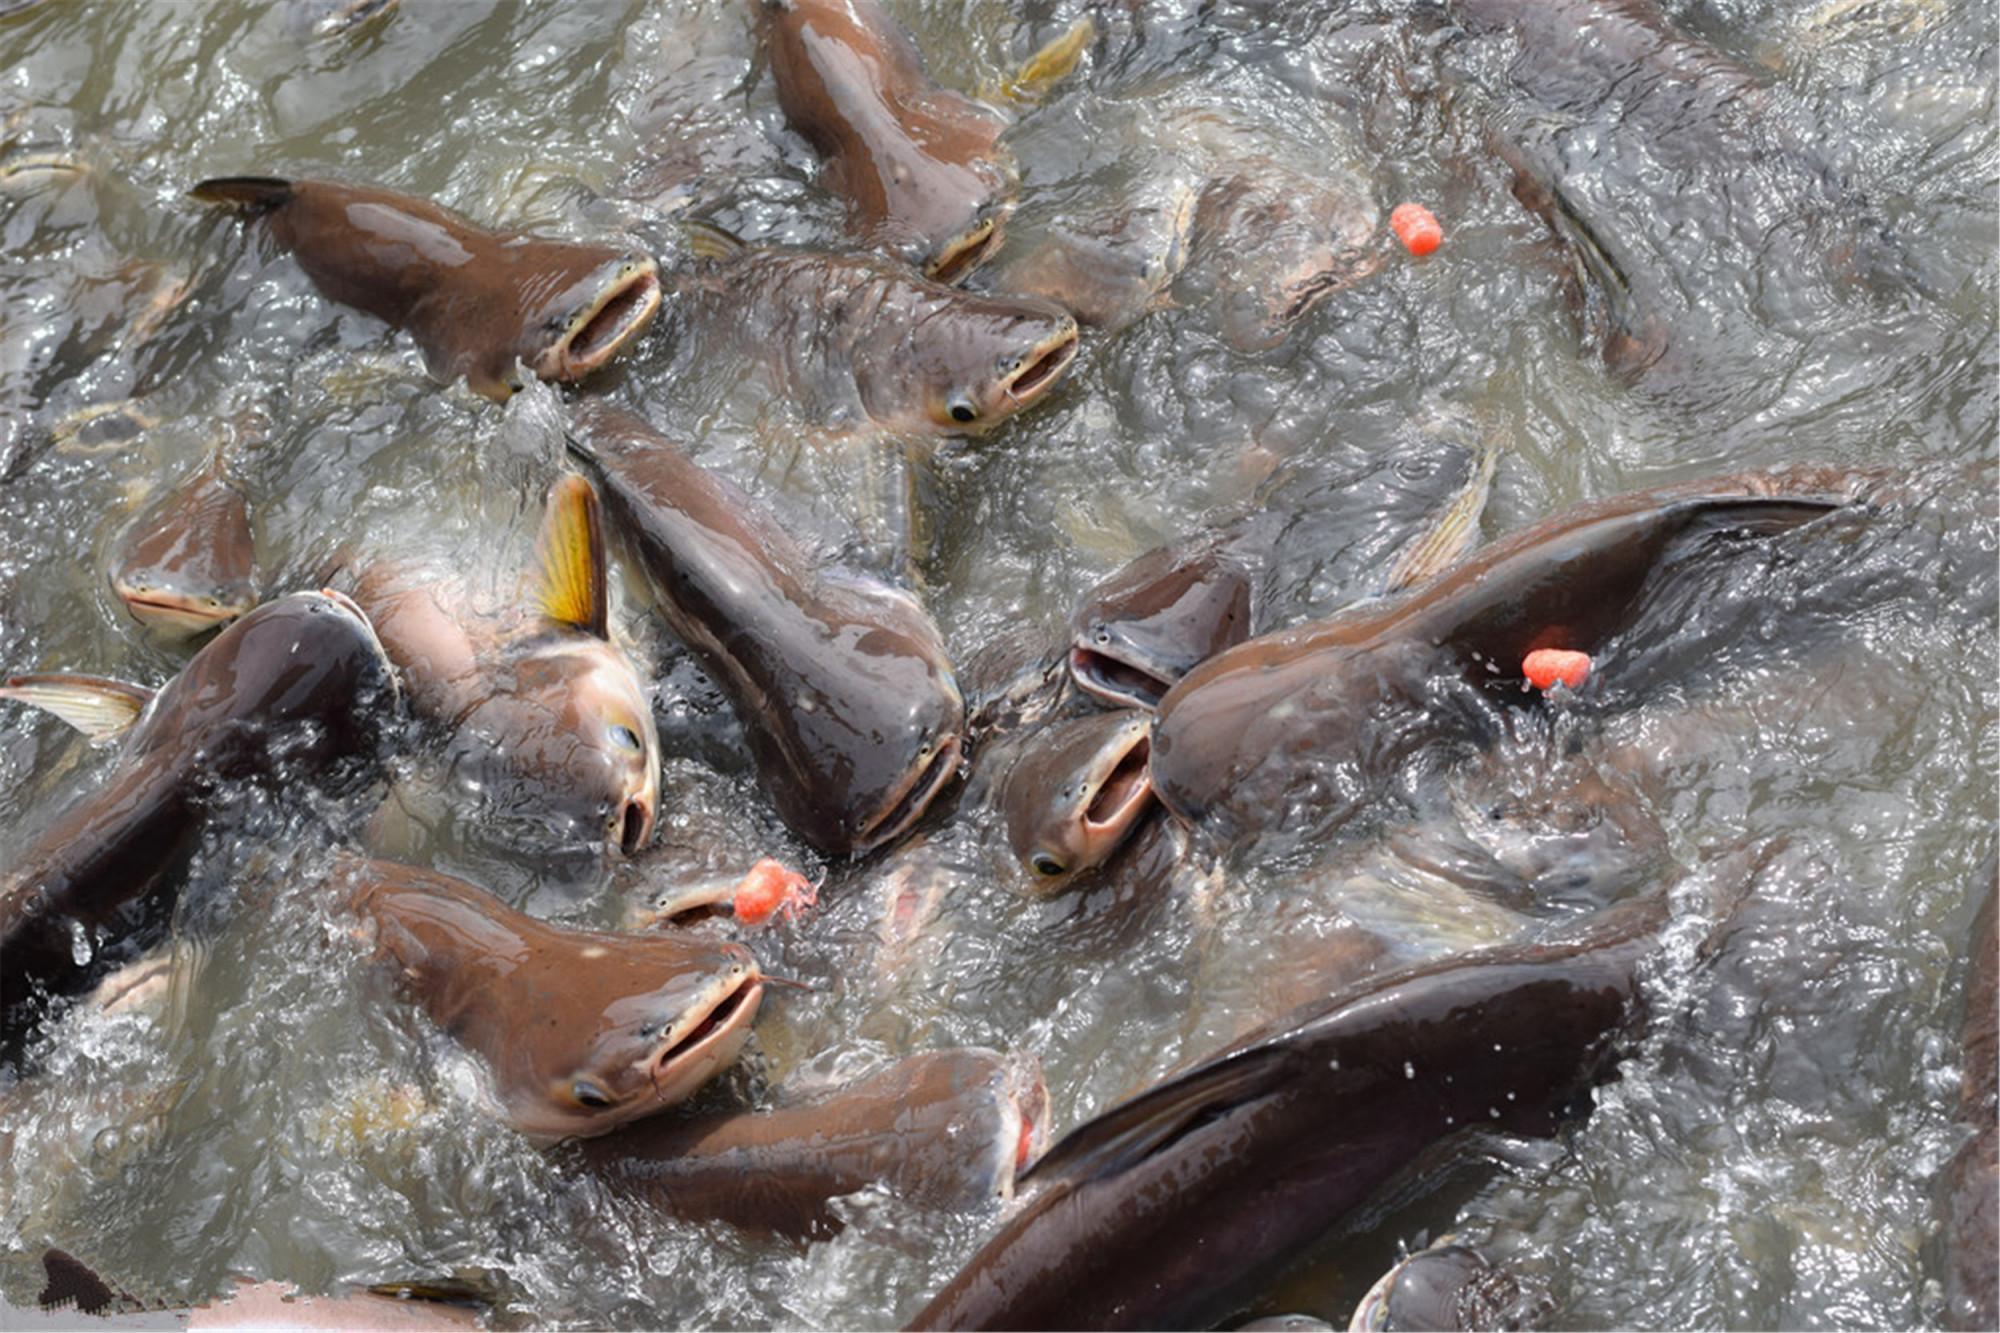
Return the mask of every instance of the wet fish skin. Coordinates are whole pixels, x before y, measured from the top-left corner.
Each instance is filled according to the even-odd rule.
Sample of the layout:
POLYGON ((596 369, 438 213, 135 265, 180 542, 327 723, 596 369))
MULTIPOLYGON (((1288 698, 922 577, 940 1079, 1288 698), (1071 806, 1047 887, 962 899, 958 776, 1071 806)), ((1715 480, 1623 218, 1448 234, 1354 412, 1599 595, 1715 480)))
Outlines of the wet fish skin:
POLYGON ((617 934, 563 928, 511 909, 480 887, 454 877, 390 862, 349 857, 334 872, 346 908, 364 922, 377 954, 394 966, 399 983, 440 1029, 482 1058, 492 1078, 495 1095, 510 1124, 525 1135, 546 1140, 601 1134, 682 1101, 731 1064, 747 1039, 762 998, 762 974, 744 946, 663 931, 617 934))
POLYGON ((653 584, 660 614, 729 696, 747 737, 763 783, 788 826, 825 853, 860 853, 900 835, 958 771, 965 710, 940 634, 927 613, 907 594, 871 579, 819 568, 769 513, 731 483, 691 462, 676 445, 634 415, 588 400, 576 409, 571 448, 597 471, 611 516, 628 533, 653 584))
POLYGON ((1189 1071, 1088 1122, 1065 1137, 1023 1176, 1024 1205, 908 1326, 920 1329, 1076 1329, 1208 1327, 1261 1292, 1275 1275, 1424 1148, 1473 1124, 1531 1136, 1551 1134, 1575 1098, 1608 1074, 1638 1004, 1638 971, 1666 914, 1661 894, 1602 915, 1570 942, 1501 948, 1371 979, 1246 1037, 1189 1071))
POLYGON ((656 264, 635 250, 580 244, 485 228, 429 201, 392 191, 323 180, 235 177, 203 181, 189 193, 204 202, 237 207, 261 221, 276 241, 292 253, 323 295, 412 333, 432 374, 447 383, 463 376, 474 391, 500 402, 512 395, 517 360, 543 379, 573 382, 614 357, 649 324, 661 302, 656 264))
POLYGON ((899 264, 866 255, 843 255, 770 247, 737 247, 673 279, 683 319, 703 342, 704 352, 729 350, 758 362, 774 386, 807 417, 830 427, 915 436, 980 434, 1038 401, 1059 382, 1078 350, 1077 322, 1065 309, 1038 298, 971 293, 927 280, 899 264))
POLYGON ((1962 1034, 1963 1070, 1958 1119, 1974 1128, 1974 1137, 1960 1149, 1945 1172, 1945 1326, 1967 1330, 1993 1328, 2000 1319, 2000 927, 1996 927, 1996 860, 1990 852, 1983 860, 1979 873, 1986 893, 1971 932, 1962 1034))
POLYGON ((212 791, 232 784, 276 780, 285 795, 291 783, 342 784, 367 776, 398 694, 389 663, 365 616, 343 596, 304 592, 266 603, 220 632, 162 689, 131 733, 104 784, 76 802, 29 844, 0 884, 0 1005, 10 1041, 33 993, 70 994, 90 984, 95 960, 78 961, 71 936, 76 931, 109 947, 159 915, 172 899, 177 871, 198 841, 212 791))
POLYGON ((1024 738, 994 786, 1014 854, 1030 876, 1031 889, 1038 894, 1053 894, 1085 872, 1103 865, 1123 846, 1154 807, 1146 768, 1150 719, 1143 711, 1129 709, 1055 721, 1024 738))
POLYGON ((997 248, 1015 182, 1011 156, 998 144, 1007 119, 933 80, 913 39, 873 0, 750 0, 786 121, 823 157, 822 184, 848 202, 850 226, 865 242, 941 281, 955 281, 979 265, 997 248))
POLYGON ((582 1145, 583 1159, 594 1175, 670 1214, 689 1221, 723 1221, 737 1227, 806 1239, 828 1239, 844 1228, 830 1201, 874 1185, 907 1204, 938 1212, 964 1210, 1011 1197, 1017 1165, 1046 1138, 1047 1095, 1034 1064, 975 1047, 916 1054, 845 1087, 781 1102, 767 1111, 714 1113, 690 1120, 656 1120, 582 1145))
POLYGON ((171 637, 190 638, 243 614, 255 604, 254 541, 245 497, 223 472, 219 455, 142 516, 123 539, 110 578, 114 591, 138 621, 171 637))
POLYGON ((1079 604, 1071 619, 1070 673, 1080 688, 1112 705, 1154 708, 1172 685, 1202 661, 1251 637, 1257 573, 1268 551, 1267 525, 1256 520, 1217 531, 1201 531, 1143 554, 1093 588, 1079 604))
POLYGON ((1398 1263, 1371 1288, 1354 1313, 1348 1333, 1400 1333, 1411 1330, 1521 1329, 1539 1327, 1553 1308, 1540 1292, 1525 1291, 1512 1273, 1492 1263, 1476 1249, 1447 1235, 1398 1263))
POLYGON ((1293 801, 1336 799, 1312 793, 1314 762, 1353 763, 1370 775, 1389 772, 1452 723, 1425 721, 1410 710, 1440 673, 1517 688, 1520 661, 1534 647, 1559 646, 1592 652, 1639 614, 1639 595, 1653 571, 1688 540, 1704 533, 1740 529, 1768 533, 1797 526, 1850 502, 1861 484, 1860 474, 1829 468, 1798 467, 1694 480, 1582 505, 1493 543, 1456 568, 1399 598, 1251 639, 1208 660, 1182 678, 1159 703, 1151 764, 1156 793, 1175 815, 1229 845, 1280 819, 1293 801))

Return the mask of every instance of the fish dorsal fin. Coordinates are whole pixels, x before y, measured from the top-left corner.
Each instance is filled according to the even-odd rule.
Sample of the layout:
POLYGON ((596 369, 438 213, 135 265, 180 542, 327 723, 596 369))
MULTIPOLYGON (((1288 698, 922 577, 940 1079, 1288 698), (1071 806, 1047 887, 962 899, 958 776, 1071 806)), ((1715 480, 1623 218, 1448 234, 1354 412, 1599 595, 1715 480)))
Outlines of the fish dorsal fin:
POLYGON ((10 677, 0 689, 0 698, 12 699, 48 711, 100 745, 119 738, 135 723, 153 697, 153 690, 112 679, 72 674, 31 674, 10 677))
POLYGON ((748 248, 743 240, 727 230, 713 223, 691 219, 683 223, 689 249, 699 258, 719 262, 726 261, 733 258, 748 248))
POLYGON ((561 478, 551 490, 537 547, 539 572, 536 602, 549 620, 608 640, 608 572, 600 503, 595 487, 582 476, 572 474, 561 478))
POLYGON ((1489 424, 1484 429, 1465 482, 1424 530, 1405 547, 1394 562, 1377 591, 1383 596, 1422 584, 1460 562, 1477 545, 1479 522, 1487 503, 1501 448, 1496 430, 1489 424))
POLYGON ((1283 1048, 1267 1045, 1229 1053, 1119 1105, 1074 1130, 1020 1176, 1022 1181, 1059 1177, 1082 1181, 1124 1170, 1212 1118, 1275 1090, 1290 1057, 1283 1048))
POLYGON ((292 198, 293 183, 285 178, 241 176, 208 179, 200 182, 189 191, 190 197, 204 203, 233 207, 254 213, 266 212, 282 206, 292 198))

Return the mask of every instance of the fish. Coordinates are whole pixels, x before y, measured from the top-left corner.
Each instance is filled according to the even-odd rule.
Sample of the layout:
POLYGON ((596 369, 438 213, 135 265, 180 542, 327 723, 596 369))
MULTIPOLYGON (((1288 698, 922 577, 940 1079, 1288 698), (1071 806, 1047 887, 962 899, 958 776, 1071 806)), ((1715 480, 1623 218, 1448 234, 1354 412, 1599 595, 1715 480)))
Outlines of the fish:
POLYGON ((907 1324, 914 1329, 1208 1328, 1261 1294, 1283 1269, 1421 1152, 1469 1126, 1547 1137, 1590 1088, 1613 1072, 1619 1050, 1640 1016, 1639 969, 1656 951, 1666 898, 1655 892, 1601 914, 1566 939, 1503 947, 1381 975, 1308 1006, 1072 1130, 1020 1177, 1021 1204, 967 1264, 907 1324))
POLYGON ((1175 816, 1228 846, 1278 824, 1298 829, 1291 816, 1310 803, 1338 817, 1360 798, 1357 791, 1465 722, 1431 700, 1435 680, 1458 679, 1489 692, 1519 687, 1519 662, 1536 647, 1558 646, 1594 653, 1639 616, 1650 577, 1707 538, 1733 533, 1775 535, 1855 502, 1857 475, 1837 469, 1799 467, 1699 479, 1583 504, 1494 543, 1454 569, 1397 597, 1245 641, 1205 661, 1180 679, 1158 704, 1150 766, 1157 796, 1175 816))
POLYGON ((400 696, 391 665, 365 614, 343 594, 325 591, 295 594, 263 604, 222 630, 160 691, 86 676, 11 676, 0 696, 46 708, 104 741, 123 735, 123 745, 103 780, 33 837, 0 879, 0 1018, 9 1043, 17 1041, 37 995, 63 996, 82 992, 131 941, 152 935, 173 901, 177 875, 209 821, 209 792, 232 784, 275 783, 280 805, 297 807, 316 789, 342 794, 373 779, 400 696))
POLYGON ((1970 1330, 2000 1327, 2000 1138, 2000 927, 1996 927, 1996 894, 2000 894, 1995 856, 1989 851, 1978 873, 1986 892, 1971 931, 1962 1030, 1962 1076, 1957 1118, 1973 1130, 1973 1137, 1961 1147, 1945 1170, 1944 1321, 1947 1328, 1970 1330))
POLYGON ((137 621, 168 638, 193 638, 246 613, 256 603, 254 545, 246 498, 230 479, 219 448, 207 462, 142 515, 122 538, 110 574, 111 588, 137 621))
POLYGON ((508 907, 484 889, 455 877, 389 862, 348 856, 335 868, 334 879, 343 909, 358 920, 374 952, 393 969, 399 985, 444 1033, 481 1057, 506 1122, 539 1142, 599 1135, 684 1101, 732 1063, 747 1040, 763 996, 762 972, 744 947, 664 931, 630 934, 576 930, 541 921, 508 907))
POLYGON ((1054 303, 1034 298, 978 294, 946 286, 878 257, 748 245, 712 227, 690 227, 694 264, 673 276, 676 323, 700 344, 700 359, 727 352, 750 358, 779 393, 816 427, 919 437, 982 434, 1044 398, 1061 380, 1079 349, 1079 331, 1074 317, 1054 303))
POLYGON ((850 229, 867 244, 941 282, 954 282, 990 257, 1000 241, 1015 185, 1012 157, 998 144, 1008 119, 933 80, 913 39, 873 0, 750 0, 769 70, 788 124, 811 144, 823 161, 820 183, 847 202, 850 229))
POLYGON ((1130 709, 1066 719, 1035 730, 1006 759, 1005 773, 992 780, 1012 851, 1030 875, 1032 891, 1052 895, 1080 875, 1105 864, 1127 841, 1154 807, 1147 772, 1150 716, 1130 709))
POLYGON ((977 1047, 915 1054, 850 1084, 827 1091, 783 1097, 770 1109, 651 1121, 581 1145, 582 1160, 592 1175, 674 1217, 811 1240, 828 1239, 845 1229, 832 1201, 872 1187, 927 1213, 965 1211, 1011 1198, 1016 1170, 1046 1143, 1048 1098, 1036 1062, 977 1047))
POLYGON ((1191 254, 1183 285, 1197 290, 1181 304, 1211 303, 1221 335, 1230 346, 1243 353, 1270 350, 1285 342, 1304 315, 1325 298, 1373 274, 1384 263, 1384 251, 1374 243, 1379 229, 1379 212, 1365 194, 1292 169, 1272 159, 1251 158, 1208 180, 1197 198, 1191 225, 1191 254))
POLYGON ((613 637, 609 621, 609 560, 598 493, 587 479, 572 473, 553 484, 546 502, 527 613, 485 624, 450 609, 451 596, 421 571, 384 561, 361 566, 347 580, 407 684, 412 711, 441 732, 452 773, 476 783, 484 798, 513 813, 529 812, 541 825, 533 834, 564 842, 580 832, 584 841, 631 858, 651 839, 659 808, 660 745, 648 695, 632 662, 613 637))
POLYGON ((189 192, 199 202, 233 208, 264 224, 277 244, 291 252, 322 294, 411 333, 431 374, 446 384, 463 377, 473 392, 503 402, 520 387, 517 362, 545 381, 575 382, 605 364, 643 333, 662 303, 657 266, 652 257, 633 249, 568 242, 516 232, 488 230, 435 203, 389 190, 323 180, 244 176, 204 179, 189 192))
POLYGON ((912 826, 959 769, 966 712, 941 635, 927 612, 908 594, 865 576, 816 564, 771 514, 731 483, 693 463, 678 446, 636 416, 588 399, 573 413, 569 447, 598 474, 610 513, 630 539, 650 580, 660 615, 732 701, 765 789, 788 826, 823 853, 858 854, 890 842, 912 826))
POLYGON ((1514 1274, 1490 1261, 1480 1250, 1447 1234, 1399 1262, 1371 1287, 1355 1310, 1348 1333, 1394 1333, 1411 1330, 1461 1330, 1540 1327, 1554 1308, 1543 1293, 1525 1290, 1514 1274))

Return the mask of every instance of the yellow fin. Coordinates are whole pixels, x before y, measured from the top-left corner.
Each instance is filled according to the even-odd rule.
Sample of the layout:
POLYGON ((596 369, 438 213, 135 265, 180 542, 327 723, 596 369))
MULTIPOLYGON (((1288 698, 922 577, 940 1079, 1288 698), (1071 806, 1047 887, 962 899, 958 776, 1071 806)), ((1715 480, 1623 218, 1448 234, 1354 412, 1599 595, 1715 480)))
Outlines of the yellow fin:
POLYGON ((1038 102, 1051 88, 1074 70, 1083 52, 1096 39, 1097 29, 1094 19, 1087 15, 1076 20, 1066 32, 1048 42, 1022 63, 1015 73, 1001 82, 996 91, 999 98, 1015 102, 1038 102))
POLYGON ((594 487, 583 477, 571 474, 558 481, 550 492, 537 549, 539 570, 538 603, 543 614, 556 623, 581 629, 597 637, 608 639, 608 581, 600 502, 594 487))
POLYGON ((0 698, 8 698, 48 711, 88 737, 94 743, 103 744, 119 737, 134 724, 154 695, 152 690, 107 678, 68 674, 32 674, 10 677, 0 689, 0 698))

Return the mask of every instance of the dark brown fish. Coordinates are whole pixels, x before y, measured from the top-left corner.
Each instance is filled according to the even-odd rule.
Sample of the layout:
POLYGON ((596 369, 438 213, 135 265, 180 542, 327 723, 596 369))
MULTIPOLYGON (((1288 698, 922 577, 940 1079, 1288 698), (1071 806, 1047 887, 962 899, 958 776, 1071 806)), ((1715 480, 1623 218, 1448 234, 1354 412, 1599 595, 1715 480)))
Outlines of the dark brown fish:
POLYGON ((1293 1015, 1072 1131, 1022 1177, 1024 1205, 909 1325, 921 1329, 1207 1328, 1254 1297, 1301 1252, 1429 1146, 1473 1125, 1528 1135, 1550 1135, 1577 1097, 1609 1072, 1638 997, 1639 971, 1666 916, 1662 894, 1605 914, 1570 941, 1499 949, 1378 977, 1293 1015))
POLYGON ((1 693, 59 711, 101 709, 99 735, 131 731, 107 779, 32 839, 0 882, 0 1008, 11 1040, 27 1001, 38 991, 62 996, 82 989, 115 957, 124 939, 160 917, 173 898, 177 871, 199 840, 213 790, 224 785, 276 780, 281 803, 297 805, 302 781, 337 787, 366 776, 396 701, 396 685, 387 659, 364 614, 339 593, 306 593, 266 603, 234 623, 203 648, 149 703, 145 690, 79 677, 15 677, 1 693))
POLYGON ((1036 402, 1058 382, 1078 351, 1076 321, 1060 307, 1034 298, 980 295, 927 280, 898 264, 867 256, 749 247, 713 231, 694 232, 701 263, 675 279, 676 317, 700 342, 704 356, 721 352, 746 357, 761 366, 772 385, 811 421, 829 428, 915 435, 982 433, 1036 402))
POLYGON ((1986 893, 1971 933, 1962 1044, 1963 1073, 1958 1118, 1973 1129, 1974 1137, 1959 1150, 1946 1172, 1945 1275, 1945 1324, 1952 1329, 1994 1329, 2000 1322, 2000 926, 1996 926, 1996 862, 1990 853, 1980 867, 1986 893))
POLYGON ((321 293, 412 333, 433 375, 448 383, 462 376, 474 391, 501 401, 517 389, 516 361, 544 380, 576 381, 610 360, 646 327, 661 304, 656 264, 638 251, 487 230, 434 203, 386 190, 319 180, 233 177, 203 181, 190 192, 198 201, 235 207, 264 220, 277 242, 293 253, 321 293))
POLYGON ((873 1186, 926 1211, 962 1211, 1012 1197, 1014 1174, 1046 1138, 1047 1096, 1036 1066, 989 1050, 958 1049, 916 1055, 844 1088, 786 1101, 769 1110, 650 1122, 583 1145, 584 1158, 596 1174, 677 1217, 817 1240, 844 1229, 831 1201, 873 1186))
POLYGON ((851 228, 867 243, 942 281, 954 281, 988 258, 997 247, 1014 182, 1012 159, 997 143, 1008 122, 1000 115, 933 81, 911 36, 872 0, 751 0, 780 102, 790 125, 809 141, 825 161, 821 182, 848 202, 851 228))
POLYGON ((747 1039, 763 993, 762 973, 744 947, 669 933, 613 934, 562 928, 513 910, 481 888, 448 876, 383 861, 350 859, 336 872, 347 907, 364 921, 377 954, 394 965, 400 984, 440 1029, 481 1057, 492 1077, 494 1096, 511 1126, 540 1140, 595 1135, 681 1102, 733 1062, 747 1039))
POLYGON ((369 565, 354 581, 353 594, 374 622, 389 655, 404 675, 414 713, 444 730, 447 759, 454 774, 475 779, 485 797, 501 808, 548 825, 533 832, 562 844, 576 837, 632 857, 650 840, 658 809, 659 743, 650 704, 631 661, 612 638, 609 622, 609 563, 596 492, 582 476, 568 476, 551 489, 540 537, 530 612, 513 619, 484 624, 448 607, 435 579, 392 564, 369 565))
POLYGON ((965 711, 938 630, 926 612, 907 594, 865 577, 817 567, 772 516, 729 482, 694 465, 672 442, 632 415, 591 400, 578 408, 572 447, 599 471, 610 512, 632 539, 652 581, 661 615, 731 699, 764 783, 785 822, 815 846, 830 853, 862 852, 893 839, 913 823, 958 770, 965 711))
POLYGON ((1070 672, 1079 687, 1113 705, 1153 709, 1174 683, 1201 662, 1250 637, 1256 581, 1267 553, 1266 525, 1254 522, 1217 531, 1201 532, 1145 553, 1089 591, 1071 618, 1070 672))
POLYGON ((245 498, 228 477, 219 450, 214 458, 140 517, 123 539, 110 578, 113 589, 137 621, 172 637, 190 638, 244 614, 254 605, 254 542, 245 498))
POLYGON ((1521 691, 1520 662, 1530 650, 1552 645, 1596 654, 1611 636, 1637 618, 1649 577, 1698 538, 1731 532, 1772 533, 1798 526, 1852 500, 1856 475, 1832 469, 1796 468, 1697 480, 1585 504, 1503 539, 1404 596, 1247 641, 1210 659, 1181 679, 1159 704, 1151 766, 1157 795, 1179 818, 1203 824, 1225 843, 1281 823, 1301 801, 1325 805, 1351 800, 1352 783, 1328 781, 1336 766, 1360 781, 1388 773, 1451 723, 1423 723, 1418 707, 1438 679, 1465 679, 1480 687, 1521 691))

